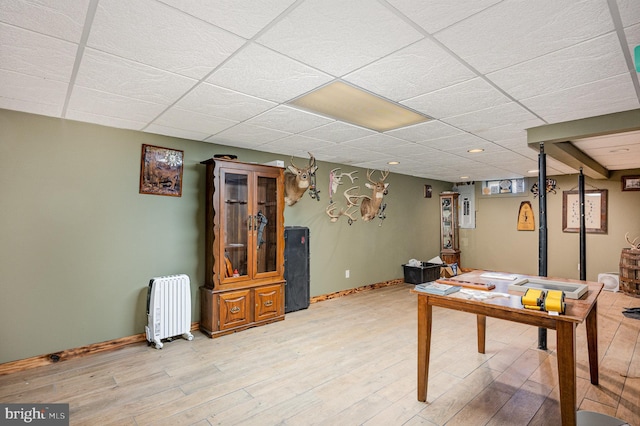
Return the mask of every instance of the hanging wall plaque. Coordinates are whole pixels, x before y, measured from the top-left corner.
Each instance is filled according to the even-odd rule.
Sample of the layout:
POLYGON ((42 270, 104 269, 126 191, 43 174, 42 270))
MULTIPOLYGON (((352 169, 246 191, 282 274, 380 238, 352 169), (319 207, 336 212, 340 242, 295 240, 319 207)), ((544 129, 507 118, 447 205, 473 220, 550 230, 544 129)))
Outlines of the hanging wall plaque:
POLYGON ((535 230, 535 226, 534 215, 533 210, 529 201, 523 201, 520 205, 518 216, 517 226, 517 230, 522 231, 531 231, 535 230))

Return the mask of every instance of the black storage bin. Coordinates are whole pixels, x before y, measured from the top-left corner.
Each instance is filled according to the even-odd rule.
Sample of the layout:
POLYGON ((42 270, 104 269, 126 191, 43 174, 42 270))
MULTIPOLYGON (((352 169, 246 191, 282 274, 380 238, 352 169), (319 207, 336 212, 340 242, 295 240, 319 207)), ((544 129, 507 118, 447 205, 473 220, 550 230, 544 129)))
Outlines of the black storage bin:
POLYGON ((443 265, 425 262, 421 262, 421 266, 418 267, 416 266, 403 265, 404 269, 404 282, 412 284, 419 284, 433 281, 437 280, 440 276, 440 267, 443 265))

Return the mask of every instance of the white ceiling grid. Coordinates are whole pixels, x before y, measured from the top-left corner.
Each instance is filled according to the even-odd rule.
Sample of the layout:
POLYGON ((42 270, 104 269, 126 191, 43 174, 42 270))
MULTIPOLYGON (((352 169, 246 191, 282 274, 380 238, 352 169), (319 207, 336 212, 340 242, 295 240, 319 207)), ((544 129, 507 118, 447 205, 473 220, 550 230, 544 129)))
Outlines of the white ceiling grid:
MULTIPOLYGON (((527 176, 529 170, 537 168, 537 152, 527 147, 526 128, 640 108, 640 86, 632 59, 634 47, 640 43, 640 2, 636 0, 427 0, 261 0, 138 0, 130 3, 113 0, 3 0, 0 4, 0 108, 3 108, 270 152, 278 158, 306 157, 310 151, 320 160, 367 168, 390 168, 393 172, 454 182, 464 175, 480 180, 527 176), (380 133, 287 106, 287 102, 337 79, 346 82, 432 117, 431 122, 380 133), (480 155, 467 153, 472 147, 485 149, 480 155), (387 166, 389 160, 401 161, 399 165, 387 166)), ((575 144, 610 170, 638 167, 638 134, 624 140, 596 138, 575 144), (622 145, 636 155, 613 153, 611 147, 622 145)), ((574 169, 550 158, 547 174, 577 173, 574 169)))

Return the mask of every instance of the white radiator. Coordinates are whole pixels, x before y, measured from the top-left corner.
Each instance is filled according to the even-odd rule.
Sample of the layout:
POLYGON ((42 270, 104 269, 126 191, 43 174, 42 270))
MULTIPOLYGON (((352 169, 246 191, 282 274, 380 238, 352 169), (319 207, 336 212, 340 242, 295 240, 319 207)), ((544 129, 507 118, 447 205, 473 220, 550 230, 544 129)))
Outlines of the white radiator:
POLYGON ((147 310, 148 324, 145 328, 147 341, 154 344, 157 349, 163 348, 162 340, 180 335, 187 340, 192 340, 193 336, 190 331, 191 325, 191 300, 190 281, 187 275, 182 274, 154 278, 150 280, 147 297, 147 310))

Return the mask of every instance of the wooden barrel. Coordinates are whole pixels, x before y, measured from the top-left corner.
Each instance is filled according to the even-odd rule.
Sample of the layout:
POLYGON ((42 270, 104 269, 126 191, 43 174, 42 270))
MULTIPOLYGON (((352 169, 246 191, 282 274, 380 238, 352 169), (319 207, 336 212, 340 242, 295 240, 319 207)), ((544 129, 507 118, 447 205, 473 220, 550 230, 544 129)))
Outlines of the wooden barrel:
POLYGON ((620 290, 627 294, 636 297, 640 297, 640 250, 626 248, 622 250, 620 261, 620 290))

